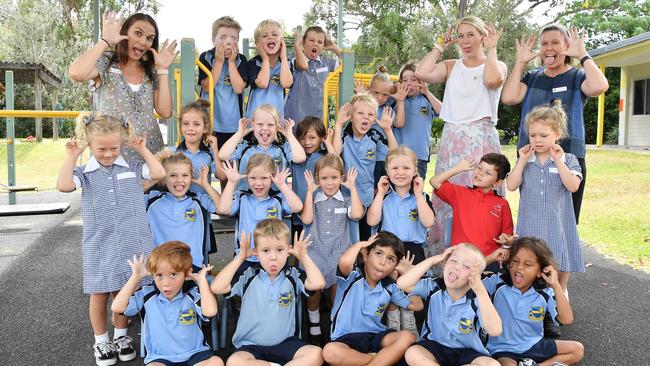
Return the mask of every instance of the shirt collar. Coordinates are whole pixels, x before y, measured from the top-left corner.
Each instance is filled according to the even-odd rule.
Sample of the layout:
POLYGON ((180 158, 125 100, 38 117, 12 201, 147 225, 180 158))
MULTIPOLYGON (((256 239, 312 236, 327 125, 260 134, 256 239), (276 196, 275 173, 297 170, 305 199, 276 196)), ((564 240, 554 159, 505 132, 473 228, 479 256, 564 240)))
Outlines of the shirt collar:
MULTIPOLYGON (((532 153, 528 161, 528 163, 534 162, 533 163, 537 160, 535 153, 532 153)), ((564 153, 561 158, 562 163, 563 162, 566 162, 566 157, 564 153)), ((551 156, 550 160, 553 160, 551 156)))
MULTIPOLYGON (((314 200, 314 204, 315 204, 322 201, 326 201, 328 198, 323 192, 322 190, 317 192, 315 197, 314 200)), ((339 201, 343 202, 344 198, 342 193, 340 189, 330 198, 333 198, 339 201)))
MULTIPOLYGON (((91 156, 86 165, 83 172, 86 173, 91 172, 97 170, 100 166, 99 162, 97 161, 95 157, 91 155, 91 156)), ((125 159, 120 155, 114 162, 113 165, 117 165, 122 166, 128 168, 129 166, 125 159)))

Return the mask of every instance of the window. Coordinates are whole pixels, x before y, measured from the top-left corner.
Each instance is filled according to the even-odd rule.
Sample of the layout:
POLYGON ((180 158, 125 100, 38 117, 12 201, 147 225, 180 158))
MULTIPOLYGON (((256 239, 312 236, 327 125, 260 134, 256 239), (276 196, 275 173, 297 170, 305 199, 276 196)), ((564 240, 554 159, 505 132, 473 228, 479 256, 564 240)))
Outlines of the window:
POLYGON ((646 79, 642 80, 638 80, 634 81, 634 87, 633 94, 634 92, 633 103, 633 115, 650 115, 650 79, 646 79))

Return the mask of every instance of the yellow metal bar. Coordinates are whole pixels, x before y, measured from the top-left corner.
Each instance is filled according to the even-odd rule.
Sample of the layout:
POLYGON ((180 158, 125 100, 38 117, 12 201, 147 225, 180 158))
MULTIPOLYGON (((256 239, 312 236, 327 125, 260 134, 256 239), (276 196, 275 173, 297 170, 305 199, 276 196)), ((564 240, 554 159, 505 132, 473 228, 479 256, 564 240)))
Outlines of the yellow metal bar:
MULTIPOLYGON (((174 71, 174 76, 176 87, 176 99, 177 103, 176 108, 176 116, 180 118, 181 104, 181 84, 180 86, 181 78, 181 73, 180 69, 176 68, 174 71)), ((177 123, 177 133, 176 144, 177 146, 180 142, 181 132, 180 128, 181 128, 180 123, 177 123)))
MULTIPOLYGON (((598 103, 597 126, 597 135, 596 146, 600 148, 603 144, 604 126, 604 121, 605 99, 605 95, 603 92, 598 98, 598 103)), ((605 72, 605 65, 600 63, 599 67, 603 75, 605 72)))
POLYGON ((337 78, 342 71, 342 63, 335 70, 328 75, 324 83, 324 91, 323 96, 324 94, 323 105, 323 122, 327 130, 328 127, 328 112, 329 102, 328 98, 329 92, 329 82, 335 78, 337 78))
POLYGON ((210 70, 204 65, 200 61, 198 57, 195 57, 195 64, 208 76, 209 86, 208 95, 210 106, 209 116, 210 120, 210 128, 209 130, 211 134, 213 130, 214 116, 214 86, 215 84, 213 76, 210 70))
MULTIPOLYGON (((4 117, 27 118, 76 118, 79 114, 88 111, 62 111, 32 110, 0 110, 0 118, 4 117)), ((154 113, 154 117, 159 120, 160 116, 156 113, 154 113)))

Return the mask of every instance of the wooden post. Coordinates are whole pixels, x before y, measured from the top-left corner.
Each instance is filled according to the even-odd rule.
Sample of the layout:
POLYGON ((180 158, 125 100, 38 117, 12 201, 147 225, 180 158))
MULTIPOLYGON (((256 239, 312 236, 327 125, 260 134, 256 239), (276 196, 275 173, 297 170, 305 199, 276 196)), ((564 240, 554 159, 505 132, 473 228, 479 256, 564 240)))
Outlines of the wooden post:
MULTIPOLYGON (((42 110, 42 82, 40 78, 40 74, 37 70, 35 73, 34 87, 35 105, 35 110, 42 110)), ((35 120, 35 135, 37 142, 42 142, 43 135, 42 134, 42 118, 38 116, 35 120)))

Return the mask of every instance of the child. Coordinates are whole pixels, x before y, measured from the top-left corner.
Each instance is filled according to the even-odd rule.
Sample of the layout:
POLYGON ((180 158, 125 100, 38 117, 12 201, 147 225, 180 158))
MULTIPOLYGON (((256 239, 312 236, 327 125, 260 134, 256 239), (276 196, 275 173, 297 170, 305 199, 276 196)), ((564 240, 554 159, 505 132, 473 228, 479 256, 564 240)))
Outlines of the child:
MULTIPOLYGON (((334 131, 333 147, 337 154, 341 154, 347 169, 354 167, 359 171, 356 183, 361 200, 365 207, 369 207, 373 200, 375 183, 374 178, 377 155, 380 151, 386 152, 398 147, 391 128, 394 113, 386 108, 383 113, 383 117, 378 123, 386 136, 388 147, 381 141, 377 133, 370 128, 376 120, 377 102, 373 97, 366 94, 357 94, 352 97, 350 102, 345 104, 338 113, 334 131), (348 120, 352 122, 343 130, 344 125, 348 120)), ((359 224, 360 240, 366 240, 370 235, 370 228, 363 218, 359 224)))
POLYGON ((466 160, 462 160, 452 169, 434 176, 429 180, 434 189, 434 193, 443 201, 449 204, 453 210, 453 218, 451 240, 451 246, 464 242, 474 243, 486 257, 489 271, 497 272, 499 267, 496 261, 502 260, 506 252, 499 246, 509 244, 513 239, 513 227, 511 211, 507 200, 495 194, 495 189, 501 186, 510 170, 510 164, 504 155, 496 153, 488 153, 483 156, 478 165, 466 160), (458 185, 447 181, 452 177, 459 173, 473 169, 472 188, 458 185))
POLYGON ((558 281, 558 274, 553 259, 553 255, 544 240, 528 237, 523 237, 515 240, 510 251, 510 255, 506 263, 506 273, 493 275, 482 280, 503 322, 503 333, 499 336, 489 338, 487 347, 493 358, 498 360, 502 366, 516 366, 518 361, 523 361, 523 365, 560 365, 577 363, 583 358, 584 348, 580 342, 572 341, 543 339, 544 331, 543 320, 548 313, 553 320, 559 321, 563 324, 570 324, 574 320, 568 299, 558 281))
MULTIPOLYGON (((223 162, 223 168, 228 178, 228 182, 222 193, 222 198, 218 206, 218 213, 222 215, 237 216, 235 239, 239 237, 238 233, 253 231, 258 222, 267 218, 275 218, 281 220, 284 216, 300 212, 303 206, 299 198, 286 184, 286 179, 289 173, 288 169, 276 171, 276 167, 270 156, 266 154, 258 153, 252 156, 248 162, 245 176, 238 172, 236 162, 232 165, 228 162, 223 162), (239 180, 246 177, 250 190, 234 192, 239 180), (272 182, 278 187, 280 192, 271 191, 272 182)), ((244 266, 240 269, 242 273, 246 268, 254 265, 260 260, 255 256, 246 256, 244 266)), ((236 243, 234 249, 236 253, 241 250, 241 246, 236 243)), ((254 249, 256 244, 252 240, 251 244, 254 249)))
POLYGON ((382 231, 365 241, 358 242, 346 250, 339 260, 338 279, 335 302, 331 314, 332 323, 331 336, 332 341, 323 348, 323 358, 331 365, 392 365, 402 359, 405 351, 415 340, 415 336, 407 331, 393 331, 380 322, 389 302, 410 310, 421 310, 423 306, 421 300, 416 297, 410 298, 396 286, 390 275, 396 270, 401 273, 409 267, 404 260, 400 261, 404 254, 402 242, 393 234, 382 231), (360 251, 364 261, 363 268, 356 263, 360 251))
POLYGON ((285 107, 285 117, 300 121, 309 116, 323 118, 323 100, 324 84, 326 77, 338 67, 338 59, 334 59, 321 55, 323 50, 330 50, 340 57, 340 50, 320 26, 309 26, 300 40, 300 34, 296 33, 295 56, 290 62, 291 70, 293 74, 293 85, 289 91, 285 107))
POLYGON ((577 158, 572 154, 564 153, 562 148, 556 142, 567 135, 567 117, 561 105, 551 107, 545 106, 537 107, 528 114, 525 121, 530 143, 519 149, 519 157, 513 170, 508 177, 507 188, 512 191, 520 187, 520 200, 517 231, 519 236, 528 236, 540 238, 548 244, 559 267, 559 283, 568 295, 569 272, 584 272, 585 268, 581 245, 578 234, 571 193, 576 191, 579 187, 582 176, 577 158))
MULTIPOLYGON (((368 210, 367 217, 368 224, 372 226, 381 225, 381 229, 392 233, 402 240, 406 251, 415 256, 413 264, 418 264, 425 258, 424 247, 426 243, 428 229, 433 226, 435 217, 428 198, 423 191, 424 185, 422 177, 417 175, 416 154, 406 146, 400 146, 387 154, 387 176, 382 176, 377 186, 377 194, 368 210)), ((417 334, 417 330, 414 316, 412 312, 397 309, 392 303, 387 312, 389 328, 398 329, 407 330, 417 334)))
POLYGON ((501 319, 491 302, 489 295, 481 281, 480 275, 486 264, 484 256, 479 249, 470 244, 463 243, 447 249, 444 253, 427 258, 398 279, 397 283, 399 287, 411 295, 419 296, 428 301, 428 314, 422 329, 421 340, 406 351, 405 358, 409 366, 437 366, 480 365, 499 366, 498 362, 491 358, 479 335, 484 331, 491 337, 500 335, 502 331, 501 319), (422 278, 429 268, 444 261, 443 279, 428 277, 422 278))
POLYGON ((212 352, 205 342, 200 323, 217 314, 218 306, 215 296, 211 292, 206 276, 213 266, 205 266, 197 273, 192 273, 192 259, 189 246, 179 241, 169 241, 154 249, 147 260, 142 256, 133 256, 133 260, 128 260, 132 273, 126 284, 114 299, 111 309, 116 313, 122 313, 128 316, 140 315, 142 320, 142 338, 145 354, 144 363, 150 365, 164 365, 175 364, 206 366, 224 366, 223 361, 212 352), (154 279, 154 284, 137 290, 141 280, 151 273, 154 279), (186 279, 194 280, 197 285, 185 286, 186 279))
MULTIPOLYGON (((313 242, 309 249, 310 257, 313 258, 325 278, 325 289, 330 288, 330 296, 336 292, 336 272, 338 261, 341 255, 351 244, 350 221, 363 218, 364 209, 356 189, 355 182, 357 173, 355 168, 351 168, 347 175, 347 179, 343 183, 343 162, 337 154, 327 154, 316 163, 315 178, 309 170, 304 171, 307 188, 306 196, 300 217, 303 223, 308 226, 313 242), (341 188, 341 185, 348 189, 344 192, 341 188)), ((322 291, 318 291, 307 300, 310 336, 314 344, 322 344, 319 307, 322 291)))
POLYGON ((208 260, 203 255, 208 253, 212 243, 213 234, 210 227, 211 219, 211 213, 215 212, 220 200, 220 195, 210 184, 208 180, 208 167, 204 166, 197 181, 192 178, 192 161, 180 152, 163 159, 162 164, 166 172, 164 182, 168 192, 152 190, 146 195, 147 205, 147 212, 155 246, 171 240, 180 240, 189 245, 192 256, 192 271, 197 273, 208 260), (200 193, 188 192, 191 183, 199 185, 206 193, 200 193))
POLYGON ((242 305, 232 342, 236 349, 227 362, 230 366, 280 365, 295 366, 320 366, 323 362, 320 347, 309 345, 299 339, 300 332, 297 314, 302 295, 314 291, 322 289, 325 281, 317 267, 308 255, 309 238, 295 235, 293 248, 289 247, 290 234, 289 229, 280 219, 266 219, 259 222, 254 229, 253 236, 256 244, 253 249, 250 237, 241 231, 241 249, 237 255, 216 277, 211 286, 211 290, 217 294, 228 294, 241 297, 242 305), (240 276, 235 275, 250 254, 258 256, 262 268, 249 268, 240 276), (302 264, 304 271, 286 264, 289 254, 293 254, 302 264))
POLYGON ((397 116, 404 115, 402 119, 397 118, 394 125, 396 139, 399 144, 403 144, 415 151, 417 158, 417 165, 419 176, 425 179, 430 155, 430 133, 433 119, 440 111, 441 107, 441 103, 429 90, 424 82, 416 78, 415 73, 417 66, 414 62, 409 62, 402 67, 399 73, 399 79, 402 86, 406 88, 407 92, 406 98, 401 100, 397 99, 396 112, 397 116))
POLYGON ((134 138, 130 143, 131 148, 141 154, 144 161, 126 161, 120 154, 122 142, 132 139, 132 130, 127 122, 111 116, 82 113, 77 120, 75 135, 66 145, 67 155, 57 179, 57 189, 62 192, 71 192, 82 187, 81 206, 83 225, 82 254, 83 260, 83 291, 90 295, 89 316, 95 337, 94 352, 97 365, 113 365, 118 358, 123 361, 131 360, 137 356, 131 338, 127 336, 128 318, 113 313, 114 343, 109 340, 106 324, 108 299, 124 286, 129 272, 127 261, 134 254, 148 254, 154 248, 142 197, 143 191, 143 179, 160 179, 166 174, 162 165, 146 147, 146 138, 134 138), (75 168, 75 164, 87 145, 92 155, 86 165, 75 168))
POLYGON ((251 87, 246 110, 246 117, 251 118, 259 106, 265 104, 270 104, 278 111, 280 118, 284 120, 284 112, 285 90, 291 88, 293 80, 286 51, 286 45, 282 35, 282 25, 276 21, 267 19, 259 23, 254 32, 254 39, 258 54, 248 62, 248 79, 251 87))
MULTIPOLYGON (((245 56, 238 52, 239 35, 241 28, 239 23, 229 16, 223 16, 212 23, 212 42, 214 47, 210 50, 203 52, 199 57, 200 62, 211 72, 214 82, 214 123, 213 130, 217 140, 219 149, 238 129, 238 122, 242 116, 243 93, 246 86, 248 74, 247 69, 248 62, 245 56)), ((206 73, 199 69, 198 83, 201 87, 201 99, 209 99, 209 80, 206 73)))
MULTIPOLYGON (((284 129, 280 125, 280 116, 277 109, 271 105, 267 104, 258 107, 253 115, 252 126, 252 134, 249 126, 250 120, 244 119, 240 120, 238 131, 221 147, 218 157, 221 161, 237 160, 240 168, 240 174, 245 169, 251 156, 257 153, 265 153, 272 157, 277 169, 283 170, 291 167, 291 162, 298 163, 304 162, 306 157, 303 149, 293 133, 293 120, 285 120, 284 129)), ((239 189, 244 190, 248 189, 247 182, 241 182, 239 189)))
MULTIPOLYGON (((165 41, 159 53, 159 34, 157 24, 151 16, 141 13, 133 14, 125 20, 112 12, 103 16, 102 36, 95 45, 74 61, 69 68, 70 79, 80 82, 92 80, 93 100, 93 110, 98 112, 127 120, 131 125, 136 136, 147 136, 147 148, 155 154, 163 150, 164 146, 162 135, 154 116, 154 110, 164 119, 172 116, 172 100, 169 84, 168 68, 176 56, 176 40, 169 43, 165 41)), ((128 160, 141 160, 141 155, 126 146, 121 153, 128 160)))
MULTIPOLYGON (((208 183, 211 183, 211 172, 221 181, 225 181, 225 175, 214 161, 217 156, 219 151, 217 138, 209 133, 209 115, 206 109, 209 105, 207 101, 199 100, 186 105, 181 109, 179 118, 181 129, 182 139, 175 151, 184 153, 191 160, 192 166, 192 178, 197 181, 204 167, 208 167, 208 183)), ((193 182, 189 191, 196 193, 208 193, 205 189, 193 182)))

